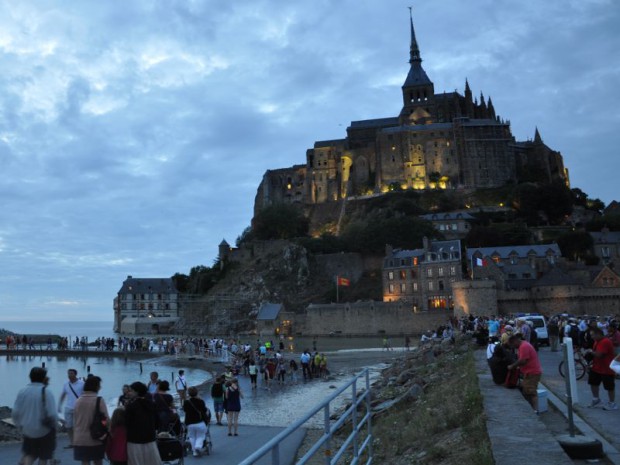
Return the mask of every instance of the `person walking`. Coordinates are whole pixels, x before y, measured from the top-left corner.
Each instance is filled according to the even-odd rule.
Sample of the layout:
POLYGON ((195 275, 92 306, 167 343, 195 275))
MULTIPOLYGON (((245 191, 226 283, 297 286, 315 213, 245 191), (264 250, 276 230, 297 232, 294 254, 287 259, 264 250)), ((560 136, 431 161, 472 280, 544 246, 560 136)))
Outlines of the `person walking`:
POLYGON ((133 400, 126 405, 127 450, 128 461, 128 465, 162 465, 161 460, 156 443, 156 431, 158 419, 154 403, 150 400, 146 398, 147 394, 147 388, 145 384, 140 382, 135 382, 130 385, 130 392, 133 400))
POLYGON ((251 359, 249 363, 248 369, 249 377, 250 375, 251 387, 253 389, 257 389, 257 378, 259 369, 255 363, 254 359, 251 359))
POLYGON ((84 388, 84 380, 78 378, 78 373, 76 369, 69 369, 67 372, 68 380, 64 385, 58 404, 58 413, 60 413, 62 404, 65 398, 67 399, 64 410, 64 425, 67 430, 69 441, 69 445, 64 447, 68 449, 73 447, 73 421, 75 404, 78 398, 82 395, 84 388))
POLYGON ((175 383, 175 387, 179 396, 181 404, 186 400, 187 388, 187 383, 184 374, 184 370, 179 370, 177 378, 175 383))
POLYGON ((593 396, 590 407, 594 408, 601 404, 599 392, 601 382, 608 395, 608 400, 607 404, 603 406, 603 410, 617 410, 618 407, 615 401, 615 372, 610 369, 610 365, 614 358, 614 349, 612 341, 604 336, 603 330, 597 327, 591 327, 589 330, 593 343, 593 348, 587 351, 593 355, 592 366, 588 378, 588 382, 593 396))
POLYGON ((537 387, 542 375, 542 370, 539 358, 537 353, 533 346, 528 342, 521 339, 522 334, 515 334, 510 336, 508 340, 511 347, 518 350, 518 357, 517 361, 509 365, 507 369, 512 370, 518 367, 523 375, 522 390, 523 394, 530 404, 535 412, 538 413, 538 402, 537 387))
POLYGON ((213 406, 216 417, 216 424, 222 426, 222 419, 224 411, 224 388, 223 381, 222 377, 216 377, 215 381, 211 388, 211 396, 213 400, 213 406))
POLYGON ((211 417, 211 414, 203 399, 199 398, 197 389, 193 387, 188 388, 189 399, 183 403, 183 409, 185 413, 185 423, 187 427, 188 439, 192 449, 192 453, 194 457, 200 457, 205 450, 204 443, 211 417))
POLYGON ((241 407, 240 399, 244 397, 239 387, 238 381, 235 377, 231 382, 230 386, 228 386, 225 392, 228 429, 228 436, 238 436, 238 420, 241 407))
POLYGON ((47 388, 47 371, 43 368, 35 367, 30 370, 29 378, 31 382, 18 393, 12 411, 12 420, 23 435, 22 453, 24 454, 22 465, 33 465, 35 460, 39 459, 39 465, 47 465, 48 461, 52 459, 56 446, 56 432, 55 427, 58 421, 54 396, 47 388))
POLYGON ((558 351, 558 345, 560 334, 560 330, 559 323, 557 317, 552 317, 547 325, 550 349, 553 353, 558 351))
POLYGON ((151 395, 156 408, 158 419, 158 432, 169 432, 170 427, 174 420, 176 413, 174 409, 174 399, 168 392, 170 389, 169 382, 165 380, 158 382, 157 392, 151 395))
POLYGON ((106 404, 98 394, 101 388, 101 378, 97 376, 90 376, 85 380, 83 393, 75 403, 74 416, 74 459, 81 462, 82 465, 102 465, 105 451, 105 438, 101 439, 95 439, 91 436, 91 432, 90 428, 93 423, 97 410, 103 415, 106 421, 109 417, 106 404))

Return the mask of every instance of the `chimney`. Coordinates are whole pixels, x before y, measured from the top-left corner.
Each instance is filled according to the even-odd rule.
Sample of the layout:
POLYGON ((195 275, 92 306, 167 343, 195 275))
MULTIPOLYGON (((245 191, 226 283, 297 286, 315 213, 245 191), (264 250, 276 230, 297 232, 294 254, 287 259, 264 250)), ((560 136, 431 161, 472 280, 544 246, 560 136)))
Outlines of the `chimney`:
POLYGON ((429 246, 429 241, 428 237, 424 236, 423 239, 423 248, 425 252, 428 252, 430 247, 429 246))

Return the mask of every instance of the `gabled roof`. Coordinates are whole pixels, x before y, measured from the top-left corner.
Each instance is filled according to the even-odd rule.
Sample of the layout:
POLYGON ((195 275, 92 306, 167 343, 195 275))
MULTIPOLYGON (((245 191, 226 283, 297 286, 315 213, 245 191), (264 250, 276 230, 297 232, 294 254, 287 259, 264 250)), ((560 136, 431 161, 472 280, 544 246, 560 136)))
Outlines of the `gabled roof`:
POLYGON ((176 293, 178 292, 175 286, 174 281, 170 278, 134 278, 130 276, 124 281, 119 293, 125 294, 132 293, 138 294, 157 293, 176 293))
POLYGON ((561 252, 557 244, 553 243, 552 244, 532 245, 509 246, 474 248, 469 248, 467 251, 467 256, 469 260, 475 255, 481 255, 484 257, 498 256, 502 259, 506 259, 515 254, 520 258, 526 258, 532 253, 537 257, 543 258, 550 254, 557 256, 561 256, 561 252))
POLYGON ((283 309, 284 308, 282 304, 268 303, 263 303, 259 309, 257 317, 257 320, 264 320, 271 321, 275 320, 283 309))
POLYGON ((547 273, 546 273, 540 278, 535 282, 535 287, 548 286, 573 285, 579 285, 583 283, 577 278, 572 276, 556 267, 554 267, 547 273))
MULTIPOLYGON (((428 252, 436 254, 455 252, 458 252, 460 257, 460 240, 451 240, 449 241, 434 241, 430 242, 428 252)), ((386 257, 386 259, 410 259, 414 257, 418 257, 418 262, 422 262, 426 261, 425 250, 422 248, 410 250, 394 249, 392 255, 386 257)))

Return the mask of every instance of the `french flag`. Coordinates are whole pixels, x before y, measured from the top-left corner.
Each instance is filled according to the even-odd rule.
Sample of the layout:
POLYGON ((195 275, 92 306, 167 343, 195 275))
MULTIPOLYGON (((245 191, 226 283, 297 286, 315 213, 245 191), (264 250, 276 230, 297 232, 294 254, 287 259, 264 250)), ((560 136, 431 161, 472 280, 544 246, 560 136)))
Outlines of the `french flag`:
POLYGON ((487 265, 487 261, 482 258, 476 258, 476 266, 483 267, 487 265))

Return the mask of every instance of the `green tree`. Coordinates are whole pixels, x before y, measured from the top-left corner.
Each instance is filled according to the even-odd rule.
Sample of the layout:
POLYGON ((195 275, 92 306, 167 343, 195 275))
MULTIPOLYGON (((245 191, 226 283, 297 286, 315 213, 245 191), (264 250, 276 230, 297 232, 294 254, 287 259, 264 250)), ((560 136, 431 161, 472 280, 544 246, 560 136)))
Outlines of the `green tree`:
POLYGON ((500 224, 493 224, 486 226, 478 225, 472 227, 464 241, 468 247, 486 247, 499 246, 522 245, 531 243, 531 234, 525 225, 520 223, 504 223, 500 224))
POLYGON ((593 239, 587 232, 581 231, 570 231, 559 236, 557 242, 564 258, 575 261, 579 259, 584 260, 588 258, 592 255, 593 239))
POLYGON ((288 239, 306 236, 308 232, 309 225, 309 221, 303 214, 300 208, 294 205, 288 204, 275 204, 262 209, 254 218, 252 229, 253 235, 258 239, 263 240, 288 239))

